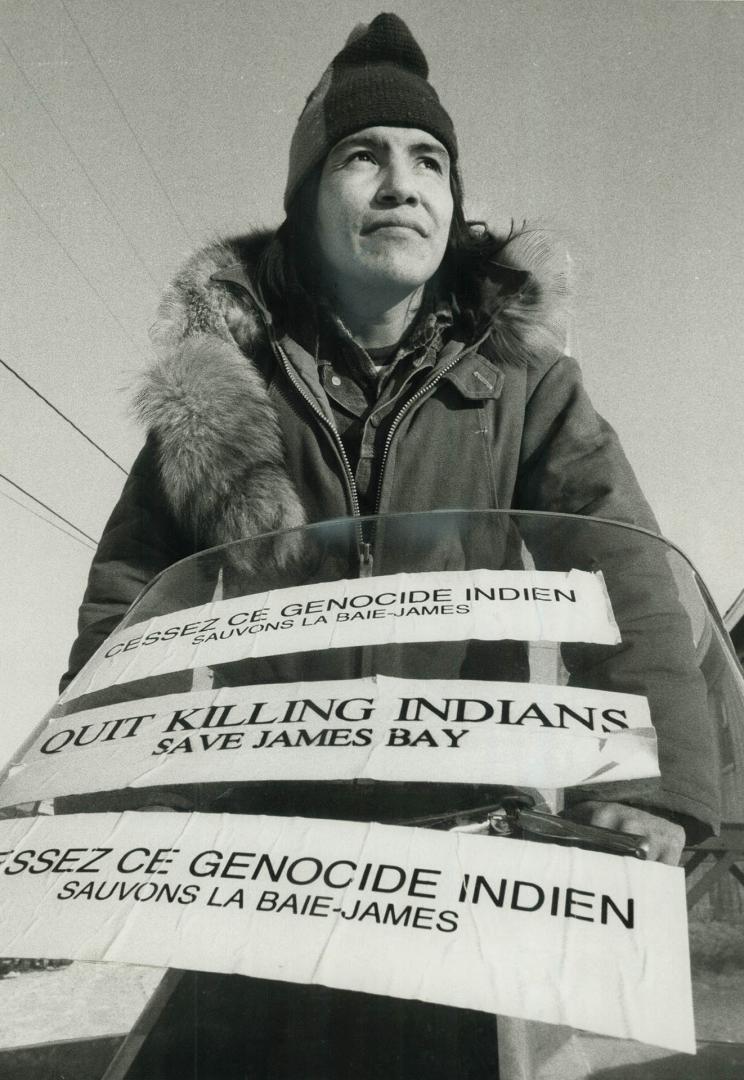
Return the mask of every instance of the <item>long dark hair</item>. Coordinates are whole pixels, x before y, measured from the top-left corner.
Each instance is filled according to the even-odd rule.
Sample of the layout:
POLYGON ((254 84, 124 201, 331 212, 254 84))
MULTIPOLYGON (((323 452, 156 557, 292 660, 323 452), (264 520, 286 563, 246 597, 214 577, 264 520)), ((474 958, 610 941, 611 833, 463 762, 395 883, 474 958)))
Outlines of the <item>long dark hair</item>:
MULTIPOLYGON (((292 325, 298 312, 313 316, 325 302, 319 287, 320 274, 313 234, 321 169, 320 164, 305 179, 292 200, 285 219, 259 256, 255 269, 255 282, 264 305, 270 310, 275 321, 285 328, 292 325)), ((449 177, 454 206, 448 242, 438 273, 442 288, 453 297, 462 312, 474 312, 478 307, 482 282, 499 259, 502 250, 519 232, 513 225, 507 234, 499 235, 492 232, 485 222, 465 219, 462 184, 458 171, 453 169, 449 177)))

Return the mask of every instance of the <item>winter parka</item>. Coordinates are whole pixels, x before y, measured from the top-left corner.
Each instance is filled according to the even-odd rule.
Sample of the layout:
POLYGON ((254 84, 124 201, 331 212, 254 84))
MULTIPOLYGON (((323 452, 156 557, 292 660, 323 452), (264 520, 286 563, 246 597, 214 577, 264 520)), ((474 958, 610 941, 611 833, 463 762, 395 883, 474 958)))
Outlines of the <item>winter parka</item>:
MULTIPOLYGON (((170 564, 197 551, 251 535, 359 513, 354 479, 314 357, 290 336, 276 333, 254 290, 252 269, 268 233, 212 243, 188 262, 165 295, 152 335, 158 356, 136 399, 148 436, 107 525, 93 561, 65 684, 116 626, 143 586, 170 564)), ((376 510, 380 513, 454 508, 543 510, 603 518, 658 530, 613 429, 596 413, 583 387, 577 363, 562 352, 561 328, 550 286, 530 270, 516 244, 482 282, 478 332, 469 340, 447 340, 417 394, 401 403, 389 428, 383 459, 377 462, 376 510)), ((636 595, 628 595, 628 624, 646 607, 646 629, 654 629, 654 656, 641 657, 645 667, 664 672, 657 722, 663 779, 581 788, 581 798, 616 799, 685 815, 708 831, 718 820, 717 772, 704 684, 695 663, 690 630, 661 549, 655 558, 645 535, 635 554, 629 529, 623 565, 635 565, 636 595)), ((576 684, 632 691, 632 670, 646 646, 631 634, 629 646, 596 671, 573 672, 576 684)), ((561 570, 552 551, 550 567, 561 570)))

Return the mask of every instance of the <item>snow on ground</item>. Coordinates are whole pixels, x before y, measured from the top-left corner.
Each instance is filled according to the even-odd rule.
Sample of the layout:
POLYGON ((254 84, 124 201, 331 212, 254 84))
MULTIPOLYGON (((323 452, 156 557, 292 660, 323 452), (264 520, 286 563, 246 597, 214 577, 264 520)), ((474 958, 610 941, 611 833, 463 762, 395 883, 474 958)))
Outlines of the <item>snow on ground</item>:
POLYGON ((123 1034, 129 1031, 161 979, 163 969, 129 965, 75 962, 68 966, 37 971, 28 971, 0 979, 0 1050, 63 1040, 73 1040, 123 1034))

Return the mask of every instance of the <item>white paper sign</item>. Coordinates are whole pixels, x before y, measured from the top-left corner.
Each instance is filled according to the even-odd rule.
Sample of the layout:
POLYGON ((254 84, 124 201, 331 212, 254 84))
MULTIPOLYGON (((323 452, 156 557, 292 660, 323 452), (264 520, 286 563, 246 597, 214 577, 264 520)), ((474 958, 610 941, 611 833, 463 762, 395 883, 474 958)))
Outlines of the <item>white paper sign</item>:
POLYGON ((569 572, 477 570, 394 575, 312 584, 223 600, 157 617, 114 633, 102 646, 64 696, 79 695, 118 683, 180 670, 250 658, 316 650, 389 643, 468 640, 574 641, 616 644, 621 640, 601 573, 573 570, 569 572))
POLYGON ((364 777, 382 780, 514 784, 551 788, 658 775, 656 739, 645 697, 573 687, 460 680, 407 680, 381 677, 367 679, 239 687, 164 696, 92 709, 50 722, 0 790, 0 807, 67 794, 133 787, 217 781, 341 779, 364 777))
POLYGON ((568 1025, 685 1051, 694 1051, 683 871, 615 856, 513 840, 362 823, 270 817, 131 813, 14 820, 0 823, 0 954, 116 961, 225 972, 409 998, 568 1025))

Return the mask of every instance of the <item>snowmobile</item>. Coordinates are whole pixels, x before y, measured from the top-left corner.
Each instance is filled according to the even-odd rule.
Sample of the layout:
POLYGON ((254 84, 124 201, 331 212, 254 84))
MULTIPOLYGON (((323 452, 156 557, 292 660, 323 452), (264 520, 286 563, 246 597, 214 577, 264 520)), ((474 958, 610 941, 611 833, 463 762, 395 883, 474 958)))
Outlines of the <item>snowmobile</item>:
POLYGON ((45 984, 92 968, 148 971, 147 999, 127 1029, 96 1038, 43 1039, 43 995, 39 996, 39 1041, 0 1047, 0 1067, 15 1077, 74 1074, 112 1080, 257 1077, 526 1078, 613 1076, 718 1076, 744 1062, 742 1024, 714 1025, 722 1000, 744 984, 744 958, 737 952, 744 811, 741 793, 744 681, 707 589, 685 556, 662 538, 635 527, 589 518, 534 512, 435 511, 318 523, 210 549, 175 564, 150 583, 16 755, 0 783, 4 907, 10 914, 1 948, 15 960, 73 961, 44 971, 45 984), (682 871, 652 863, 647 837, 581 823, 571 809, 591 799, 656 809, 685 825, 698 1057, 683 985, 690 982, 682 871), (655 899, 656 936, 642 937, 643 914, 655 899), (669 986, 647 984, 668 963, 669 986))

